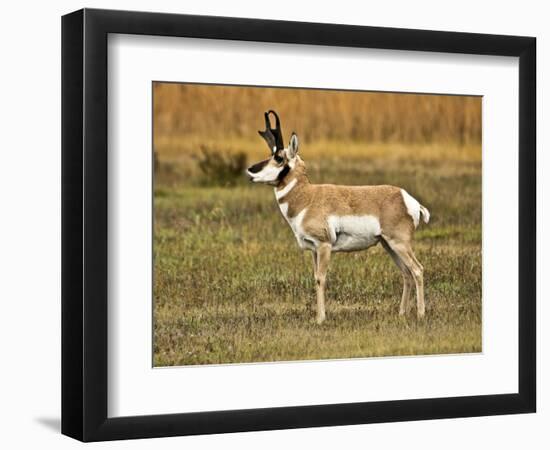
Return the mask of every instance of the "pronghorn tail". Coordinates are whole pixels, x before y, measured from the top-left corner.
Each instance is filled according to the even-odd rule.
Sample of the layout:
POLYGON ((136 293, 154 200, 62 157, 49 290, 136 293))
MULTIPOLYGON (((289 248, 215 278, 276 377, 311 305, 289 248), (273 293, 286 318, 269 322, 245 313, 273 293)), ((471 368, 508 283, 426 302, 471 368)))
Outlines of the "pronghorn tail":
POLYGON ((430 214, 427 208, 422 205, 413 197, 409 193, 403 189, 401 191, 402 197, 408 213, 412 219, 414 224, 414 227, 417 228, 419 224, 421 217, 424 223, 428 223, 430 218, 430 214))
POLYGON ((427 224, 429 222, 430 218, 430 213, 428 209, 422 205, 420 205, 420 214, 424 222, 425 223, 427 224))

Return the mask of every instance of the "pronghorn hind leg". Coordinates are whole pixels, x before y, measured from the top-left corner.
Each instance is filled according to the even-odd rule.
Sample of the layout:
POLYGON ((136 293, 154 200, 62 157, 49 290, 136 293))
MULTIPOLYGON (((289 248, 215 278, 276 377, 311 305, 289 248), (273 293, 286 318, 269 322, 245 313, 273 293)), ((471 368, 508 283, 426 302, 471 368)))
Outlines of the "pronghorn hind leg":
POLYGON ((424 288, 423 283, 423 268, 416 258, 409 242, 405 242, 401 240, 394 239, 384 236, 382 236, 392 250, 394 251, 408 269, 415 283, 417 303, 417 317, 420 318, 424 317, 425 313, 424 288))
POLYGON ((411 270, 415 282, 417 295, 417 315, 419 318, 423 318, 425 314, 424 284, 423 276, 424 268, 417 259, 411 247, 409 245, 408 254, 414 263, 415 267, 411 270))
POLYGON ((327 243, 321 243, 317 249, 316 254, 317 255, 316 262, 316 275, 315 275, 317 294, 317 323, 320 324, 324 321, 326 316, 325 311, 325 292, 326 276, 330 262, 331 250, 331 245, 327 243))
POLYGON ((401 259, 397 253, 392 249, 386 241, 382 237, 381 242, 383 246, 402 273, 403 283, 403 289, 401 302, 400 304, 399 315, 404 315, 410 311, 412 304, 410 300, 410 293, 414 283, 414 280, 411 273, 405 264, 401 259))
MULTIPOLYGON (((317 261, 318 255, 316 250, 312 250, 312 258, 313 266, 314 280, 317 280, 317 261)), ((308 308, 315 309, 315 306, 309 302, 307 303, 308 307, 308 308)))
POLYGON ((422 270, 423 272, 424 268, 420 262, 419 262, 414 253, 412 249, 412 247, 410 253, 412 257, 416 263, 422 270))

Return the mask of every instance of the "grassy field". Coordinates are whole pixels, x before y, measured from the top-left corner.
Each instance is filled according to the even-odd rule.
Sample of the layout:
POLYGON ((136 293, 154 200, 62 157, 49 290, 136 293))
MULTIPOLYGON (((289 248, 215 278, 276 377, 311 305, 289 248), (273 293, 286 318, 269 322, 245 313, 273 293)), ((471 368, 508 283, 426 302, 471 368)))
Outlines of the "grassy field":
MULTIPOLYGON (((403 145, 392 143, 369 145, 339 141, 302 142, 300 153, 307 165, 311 183, 329 182, 344 184, 393 184, 403 187, 430 209, 432 221, 416 230, 415 254, 424 266, 427 316, 419 322, 412 313, 409 317, 398 317, 402 285, 400 273, 380 245, 365 252, 333 255, 327 283, 327 320, 321 327, 314 323, 315 290, 310 253, 300 251, 290 229, 278 210, 272 188, 248 184, 244 176, 231 187, 205 184, 199 170, 196 157, 200 145, 219 149, 219 142, 173 136, 157 136, 155 147, 160 159, 155 181, 154 262, 154 364, 158 366, 404 355, 480 352, 481 345, 481 145, 455 146, 449 144, 403 145)), ((223 141, 223 153, 243 152, 250 163, 266 158, 265 145, 258 139, 223 141)))

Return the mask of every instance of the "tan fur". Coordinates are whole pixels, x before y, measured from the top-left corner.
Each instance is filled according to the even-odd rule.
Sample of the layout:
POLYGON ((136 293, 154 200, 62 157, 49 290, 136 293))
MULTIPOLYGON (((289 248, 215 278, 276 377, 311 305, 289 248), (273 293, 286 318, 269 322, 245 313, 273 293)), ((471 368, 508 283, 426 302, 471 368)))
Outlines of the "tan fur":
POLYGON ((288 215, 291 219, 307 207, 303 223, 304 229, 321 242, 330 242, 330 237, 328 231, 327 217, 332 214, 341 216, 348 215, 372 215, 379 218, 382 231, 390 236, 405 240, 411 240, 414 229, 414 223, 405 206, 400 188, 388 185, 372 186, 348 186, 328 184, 311 184, 306 174, 305 165, 300 157, 296 157, 296 166, 275 189, 281 192, 293 179, 297 179, 297 183, 287 195, 278 199, 279 204, 288 203, 288 215))

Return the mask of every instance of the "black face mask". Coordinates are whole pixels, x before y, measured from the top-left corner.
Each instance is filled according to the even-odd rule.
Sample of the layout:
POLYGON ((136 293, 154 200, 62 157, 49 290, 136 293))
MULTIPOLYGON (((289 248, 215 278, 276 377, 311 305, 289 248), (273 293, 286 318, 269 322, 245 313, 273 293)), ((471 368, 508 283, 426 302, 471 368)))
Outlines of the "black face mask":
POLYGON ((284 168, 282 169, 277 178, 277 181, 280 182, 283 180, 290 171, 290 168, 288 164, 285 164, 284 168))

